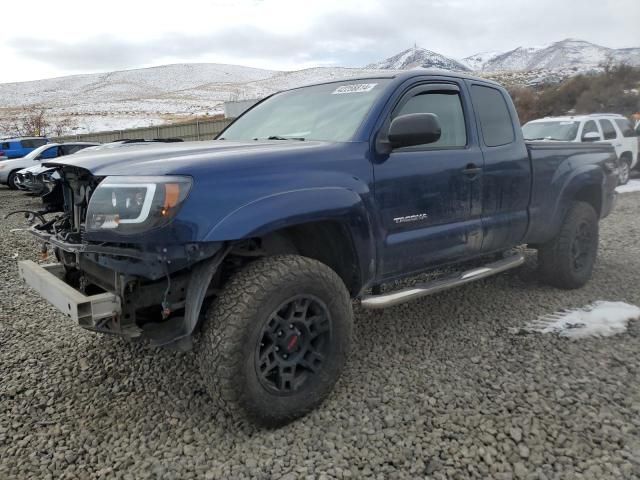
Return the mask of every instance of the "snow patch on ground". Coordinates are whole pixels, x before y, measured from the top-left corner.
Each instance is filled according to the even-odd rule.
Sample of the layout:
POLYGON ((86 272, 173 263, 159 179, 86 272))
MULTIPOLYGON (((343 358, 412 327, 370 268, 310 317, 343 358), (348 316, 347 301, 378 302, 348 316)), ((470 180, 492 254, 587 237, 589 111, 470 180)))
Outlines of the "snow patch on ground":
POLYGON ((629 321, 640 319, 640 307, 622 302, 597 301, 580 309, 567 310, 559 311, 549 315, 542 316, 526 325, 523 329, 517 331, 545 333, 553 333, 563 337, 574 339, 580 339, 590 337, 606 337, 622 333, 626 331, 629 321))
POLYGON ((618 193, 623 193, 640 192, 640 179, 636 179, 634 180, 629 180, 629 181, 626 185, 622 185, 617 187, 616 190, 618 193))

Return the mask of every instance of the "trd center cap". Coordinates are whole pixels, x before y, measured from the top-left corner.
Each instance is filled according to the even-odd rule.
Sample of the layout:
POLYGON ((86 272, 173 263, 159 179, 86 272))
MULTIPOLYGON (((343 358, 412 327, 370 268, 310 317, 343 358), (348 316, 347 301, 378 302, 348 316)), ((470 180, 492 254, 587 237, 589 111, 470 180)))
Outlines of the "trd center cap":
POLYGON ((291 353, 297 350, 299 346, 300 342, 300 337, 298 333, 293 333, 289 336, 288 336, 285 342, 285 346, 287 353, 291 353))

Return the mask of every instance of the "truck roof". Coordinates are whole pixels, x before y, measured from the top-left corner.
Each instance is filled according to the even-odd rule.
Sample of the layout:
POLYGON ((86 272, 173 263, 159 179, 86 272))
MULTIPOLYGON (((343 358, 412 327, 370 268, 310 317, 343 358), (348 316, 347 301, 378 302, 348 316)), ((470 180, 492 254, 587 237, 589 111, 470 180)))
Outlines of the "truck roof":
POLYGON ((19 141, 23 140, 42 139, 47 139, 47 137, 39 136, 24 136, 20 137, 4 137, 0 138, 0 141, 19 141))
POLYGON ((447 77, 473 80, 502 87, 499 83, 492 80, 471 75, 461 72, 455 72, 446 70, 436 69, 419 68, 406 71, 389 70, 389 71, 372 70, 371 75, 367 75, 337 79, 323 82, 312 83, 301 86, 283 90, 283 91, 294 90, 315 85, 322 85, 336 83, 341 83, 351 81, 362 81, 378 79, 397 79, 402 81, 418 77, 430 76, 447 77))

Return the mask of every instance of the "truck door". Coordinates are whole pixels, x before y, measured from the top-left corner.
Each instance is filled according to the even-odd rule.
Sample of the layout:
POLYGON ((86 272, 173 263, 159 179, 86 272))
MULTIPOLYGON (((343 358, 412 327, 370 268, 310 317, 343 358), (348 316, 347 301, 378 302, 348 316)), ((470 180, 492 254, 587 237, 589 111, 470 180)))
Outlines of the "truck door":
POLYGON ((488 85, 471 83, 471 96, 479 128, 481 140, 480 144, 484 158, 484 165, 482 189, 482 221, 483 237, 482 252, 487 253, 507 249, 517 245, 522 241, 528 228, 529 216, 528 212, 531 184, 531 168, 528 152, 524 141, 515 110, 503 91, 488 85))
POLYGON ((440 139, 436 143, 396 149, 374 162, 375 196, 382 230, 378 247, 378 278, 385 279, 422 270, 429 266, 445 263, 480 251, 482 239, 480 201, 483 159, 477 144, 475 129, 472 122, 471 108, 460 84, 452 83, 428 83, 413 87, 404 94, 385 120, 378 137, 385 138, 391 120, 400 115, 414 113, 432 113, 438 116, 442 131, 440 139))

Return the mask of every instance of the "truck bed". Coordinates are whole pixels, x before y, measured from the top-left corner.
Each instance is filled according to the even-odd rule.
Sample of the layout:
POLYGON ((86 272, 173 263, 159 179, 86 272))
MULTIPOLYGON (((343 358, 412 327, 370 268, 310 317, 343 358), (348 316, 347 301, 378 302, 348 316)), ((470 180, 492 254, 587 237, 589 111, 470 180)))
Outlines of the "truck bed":
POLYGON ((584 180, 588 177, 601 177, 603 169, 606 173, 600 194, 602 207, 599 213, 601 218, 608 215, 614 203, 616 186, 618 181, 617 160, 614 148, 608 144, 590 144, 566 142, 526 141, 530 159, 532 176, 530 207, 530 228, 527 235, 527 243, 540 243, 546 241, 562 220, 562 212, 557 211, 558 205, 566 205, 566 202, 558 201, 559 196, 573 194, 570 183, 581 184, 578 179, 584 180))

